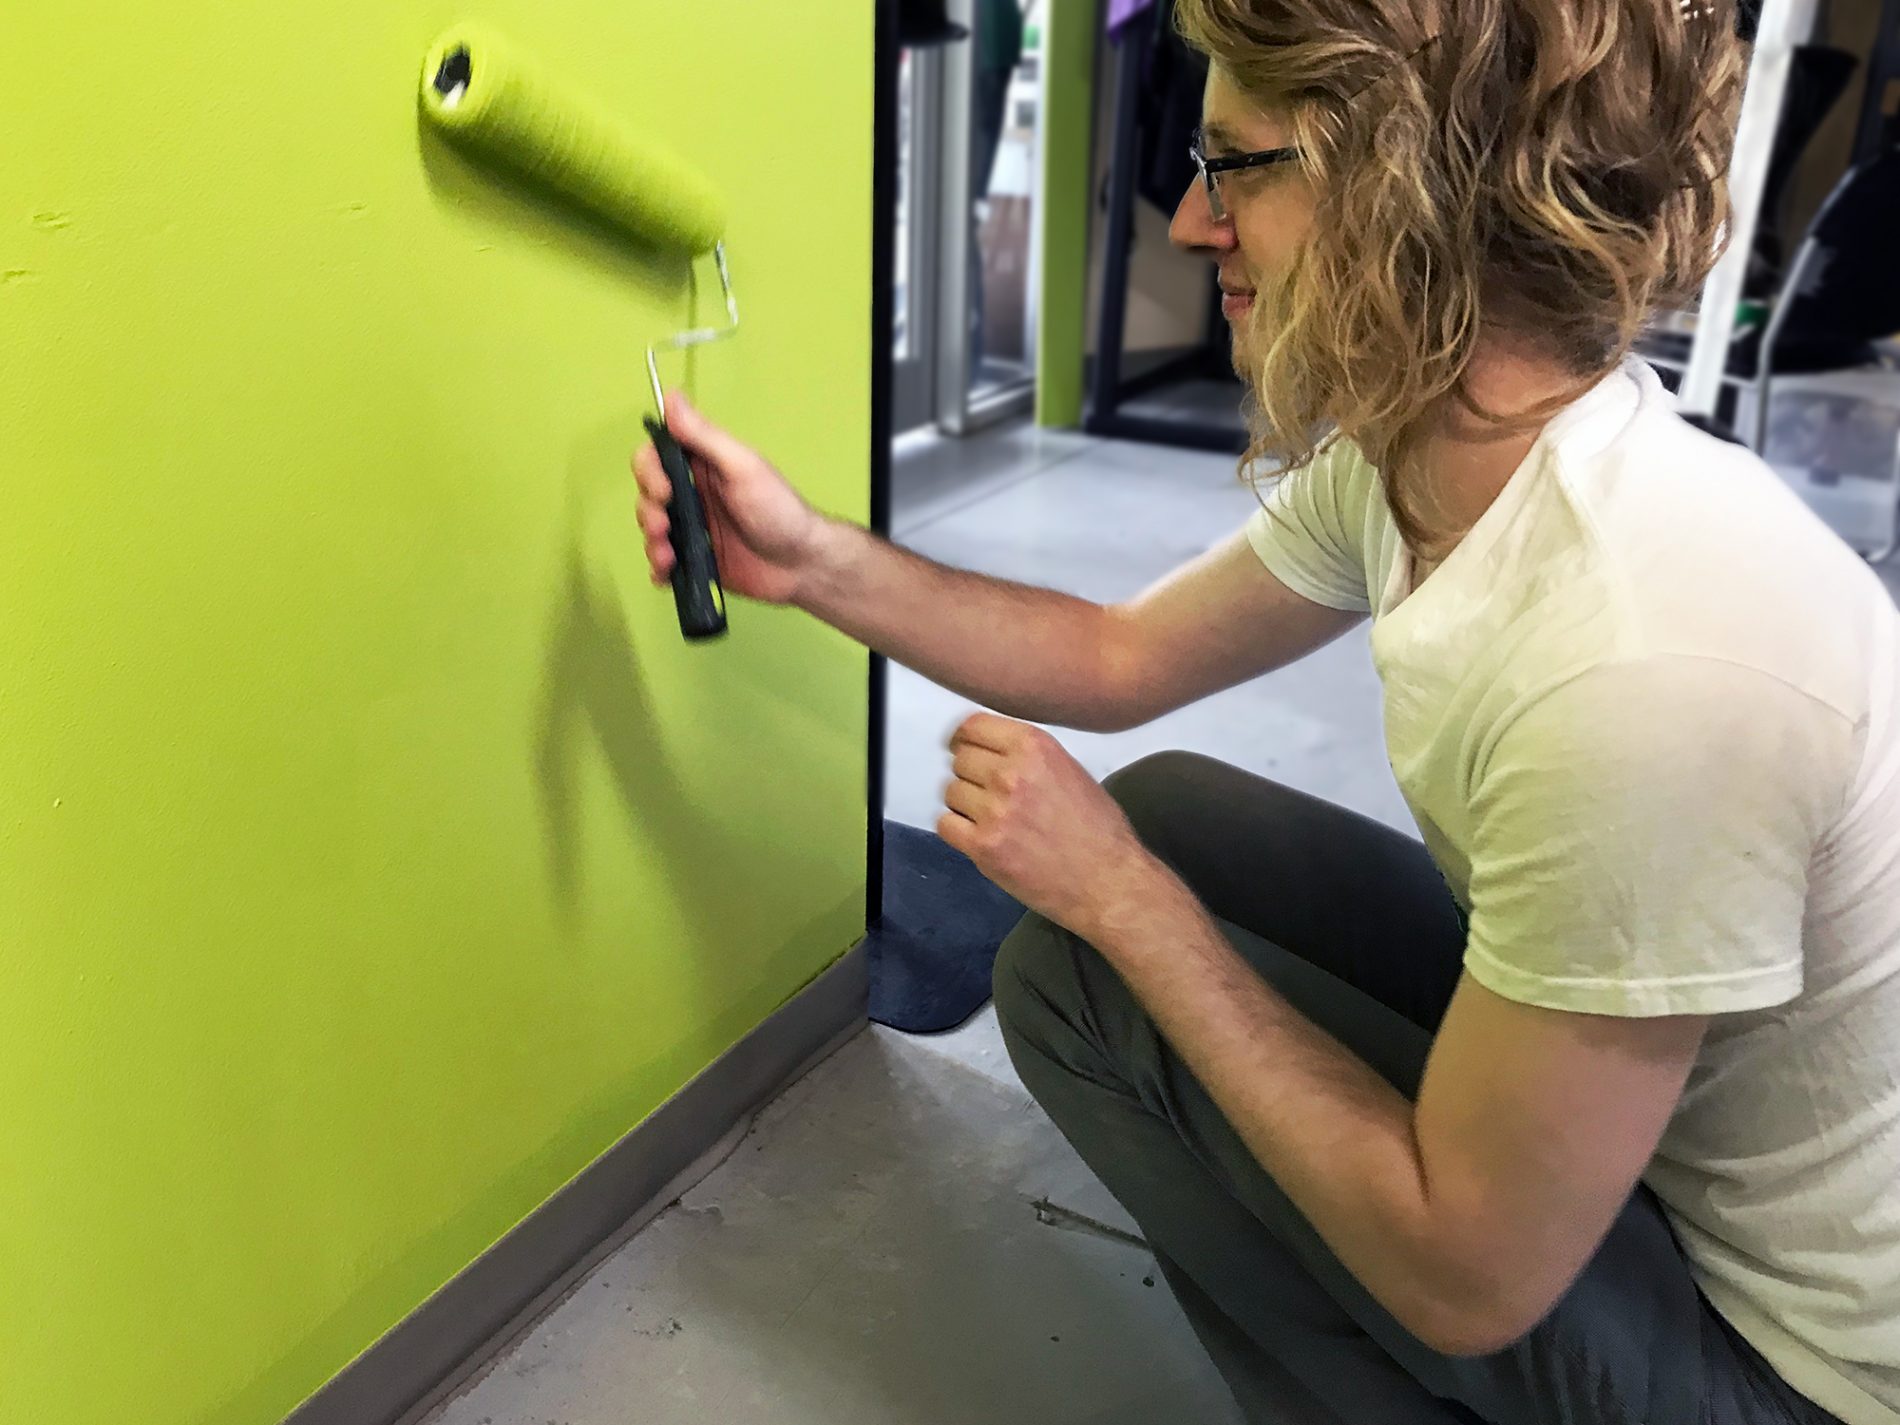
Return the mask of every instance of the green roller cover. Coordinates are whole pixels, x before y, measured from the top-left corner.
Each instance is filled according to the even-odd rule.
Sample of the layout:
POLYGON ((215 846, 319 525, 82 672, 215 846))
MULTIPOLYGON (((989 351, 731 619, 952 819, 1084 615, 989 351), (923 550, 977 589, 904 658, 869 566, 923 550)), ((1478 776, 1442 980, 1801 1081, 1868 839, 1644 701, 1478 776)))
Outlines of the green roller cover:
POLYGON ((420 95, 423 116, 460 147, 559 194, 650 245, 701 254, 723 238, 727 208, 721 195, 703 175, 664 147, 634 135, 592 100, 561 85, 529 58, 487 27, 465 23, 448 30, 431 48, 423 70, 420 95))

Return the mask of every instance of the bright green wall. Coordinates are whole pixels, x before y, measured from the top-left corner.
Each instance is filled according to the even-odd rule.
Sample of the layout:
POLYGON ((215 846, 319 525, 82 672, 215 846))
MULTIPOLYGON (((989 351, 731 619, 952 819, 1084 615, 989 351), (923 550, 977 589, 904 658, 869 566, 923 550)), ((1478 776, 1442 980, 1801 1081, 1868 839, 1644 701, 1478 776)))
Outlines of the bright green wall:
MULTIPOLYGON (((462 10, 431 0, 326 0, 320 5, 9 5, 0 59, 0 972, 0 1421, 58 1425, 251 1425, 276 1420, 859 937, 863 878, 865 671, 861 654, 799 616, 740 607, 725 645, 685 647, 669 599, 646 585, 626 464, 644 404, 643 342, 688 322, 688 296, 594 232, 494 186, 418 133, 413 92, 426 43, 462 10)), ((706 408, 767 449, 820 504, 861 518, 867 498, 871 6, 621 0, 490 0, 475 13, 702 162, 732 198, 731 254, 747 329, 699 358, 692 388, 706 408)))
POLYGON ((1100 0, 1047 0, 1043 25, 1044 96, 1040 179, 1044 205, 1041 235, 1040 271, 1043 275, 1038 311, 1036 421, 1043 426, 1072 427, 1083 419, 1089 230, 1097 32, 1102 24, 1100 0))

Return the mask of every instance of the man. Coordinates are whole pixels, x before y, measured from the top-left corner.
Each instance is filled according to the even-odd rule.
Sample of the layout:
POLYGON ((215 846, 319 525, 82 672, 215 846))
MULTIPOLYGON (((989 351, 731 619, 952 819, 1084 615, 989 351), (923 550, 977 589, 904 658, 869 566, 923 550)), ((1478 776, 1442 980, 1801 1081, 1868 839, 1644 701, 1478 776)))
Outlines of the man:
MULTIPOLYGON (((1725 1423, 1900 1420, 1900 624, 1881 584, 1750 455, 1690 430, 1627 350, 1650 306, 1693 291, 1712 259, 1724 212, 1721 176, 1739 67, 1729 4, 1708 0, 1497 0, 1481 4, 1181 0, 1183 30, 1212 60, 1197 181, 1175 216, 1175 238, 1218 263, 1238 361, 1265 419, 1254 457, 1287 467, 1247 530, 1130 603, 1110 608, 938 567, 812 513, 765 461, 679 402, 672 427, 701 463, 731 590, 800 607, 990 708, 959 730, 941 834, 1035 912, 1005 945, 995 976, 999 1017, 1023 1080, 1142 1226, 1176 1294, 1251 1420, 1725 1423), (1426 847, 1235 769, 1183 754, 1149 760, 1098 787, 1036 723, 1122 729, 1295 660, 1371 615, 1392 760, 1426 847)), ((668 574, 664 478, 650 450, 636 459, 654 576, 668 574)))

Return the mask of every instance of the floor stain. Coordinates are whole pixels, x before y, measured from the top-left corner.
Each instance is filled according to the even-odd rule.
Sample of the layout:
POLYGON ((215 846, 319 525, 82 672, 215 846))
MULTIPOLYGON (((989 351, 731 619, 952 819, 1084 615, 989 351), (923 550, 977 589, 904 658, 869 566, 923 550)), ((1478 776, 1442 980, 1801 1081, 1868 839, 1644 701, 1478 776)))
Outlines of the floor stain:
POLYGON ((1146 1251, 1149 1247, 1145 1239, 1094 1218, 1056 1204, 1046 1198, 1032 1200, 1031 1205, 1039 1223, 1098 1236, 1146 1251))
POLYGON ((655 1339, 671 1339, 681 1334, 685 1328, 677 1318, 671 1318, 662 1326, 655 1328, 632 1328, 634 1334, 655 1339))

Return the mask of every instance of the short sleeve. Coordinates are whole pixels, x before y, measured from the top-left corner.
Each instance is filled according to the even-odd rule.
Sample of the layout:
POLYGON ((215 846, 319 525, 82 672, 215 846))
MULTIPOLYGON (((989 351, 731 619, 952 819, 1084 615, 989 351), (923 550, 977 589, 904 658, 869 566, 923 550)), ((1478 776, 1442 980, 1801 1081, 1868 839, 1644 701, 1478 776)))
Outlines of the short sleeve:
POLYGON ((1367 550, 1369 501, 1382 498, 1376 472, 1349 442, 1339 441, 1308 466, 1278 479, 1247 526, 1248 541, 1269 572, 1296 594, 1323 607, 1364 614, 1371 611, 1367 550))
POLYGON ((1725 1013, 1768 1007, 1796 997, 1803 984, 1803 930, 1810 861, 1845 799, 1858 737, 1848 718, 1764 672, 1704 658, 1664 655, 1596 668, 1533 701, 1499 733, 1474 781, 1466 969, 1480 984, 1511 1000, 1557 1009, 1629 1017, 1725 1013))

